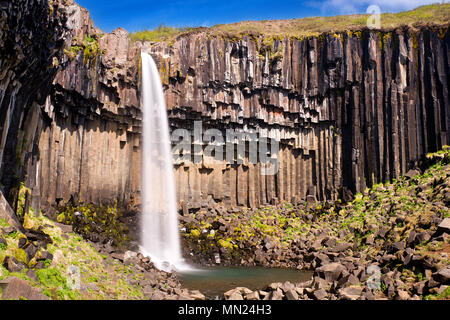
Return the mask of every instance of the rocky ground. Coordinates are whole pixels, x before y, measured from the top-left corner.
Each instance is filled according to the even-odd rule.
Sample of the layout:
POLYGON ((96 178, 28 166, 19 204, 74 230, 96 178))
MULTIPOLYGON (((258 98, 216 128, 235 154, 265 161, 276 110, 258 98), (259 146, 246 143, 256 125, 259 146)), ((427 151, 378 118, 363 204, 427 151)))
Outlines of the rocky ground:
POLYGON ((412 170, 404 177, 391 183, 376 185, 355 197, 353 201, 347 204, 338 203, 304 204, 294 206, 290 204, 256 210, 227 210, 220 208, 209 209, 205 208, 194 214, 182 216, 186 255, 197 263, 208 264, 236 265, 295 268, 313 270, 314 274, 310 282, 296 284, 286 283, 272 284, 265 290, 256 293, 242 287, 224 294, 227 299, 391 299, 448 299, 450 295, 450 234, 450 148, 446 147, 443 151, 429 155, 423 166, 425 170, 412 170))
MULTIPOLYGON (((413 170, 400 180, 374 186, 347 203, 326 203, 288 204, 252 210, 246 208, 227 210, 220 207, 204 208, 195 213, 184 213, 180 218, 185 254, 192 262, 202 265, 231 265, 294 268, 313 271, 312 279, 303 283, 271 283, 263 290, 254 291, 247 288, 236 288, 225 293, 224 298, 230 300, 245 300, 372 299, 450 299, 450 262, 450 146, 441 151, 430 155, 420 169, 413 170)), ((190 299, 202 300, 206 297, 200 292, 183 289, 176 274, 158 271, 149 260, 133 250, 133 245, 127 249, 118 249, 117 244, 123 239, 113 232, 99 236, 97 225, 117 226, 118 221, 106 221, 102 218, 112 216, 109 207, 95 215, 96 219, 86 219, 91 211, 96 209, 91 206, 77 207, 80 212, 66 208, 58 215, 58 219, 79 221, 74 228, 31 213, 22 216, 22 227, 0 218, 0 293, 2 299, 190 299)))
POLYGON ((157 270, 149 260, 136 252, 119 250, 108 244, 100 244, 88 241, 73 232, 71 226, 62 225, 43 216, 37 217, 30 214, 25 217, 24 230, 20 230, 8 224, 4 219, 0 219, 0 295, 2 300, 14 300, 21 299, 44 300, 50 299, 63 300, 72 299, 93 300, 168 299, 179 299, 188 300, 205 298, 200 292, 182 289, 176 274, 167 273, 157 270))

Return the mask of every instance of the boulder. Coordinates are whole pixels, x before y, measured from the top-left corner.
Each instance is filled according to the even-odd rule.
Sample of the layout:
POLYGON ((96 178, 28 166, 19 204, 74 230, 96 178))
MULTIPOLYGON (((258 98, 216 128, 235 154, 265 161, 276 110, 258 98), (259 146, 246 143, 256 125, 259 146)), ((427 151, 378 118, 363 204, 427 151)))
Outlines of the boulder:
POLYGON ((283 294, 281 290, 279 289, 278 289, 274 291, 273 290, 270 296, 270 300, 282 300, 283 298, 283 294))
POLYGON ((251 301, 255 301, 260 300, 260 295, 258 291, 254 291, 256 292, 252 292, 245 295, 245 299, 251 301))
POLYGON ((299 297, 297 291, 293 289, 291 289, 287 291, 286 290, 285 295, 287 300, 299 300, 299 297))
POLYGON ((437 233, 441 234, 444 233, 450 234, 450 218, 445 218, 438 226, 437 233))
POLYGON ((33 287, 26 281, 22 279, 16 278, 14 277, 0 282, 0 286, 2 286, 3 290, 1 298, 3 300, 17 300, 21 299, 34 300, 49 300, 49 298, 43 294, 41 289, 33 287))
MULTIPOLYGON (((224 293, 224 296, 226 300, 231 300, 231 298, 234 294, 236 298, 238 294, 239 295, 242 297, 248 294, 251 294, 253 291, 247 288, 243 287, 238 287, 233 289, 232 289, 224 293)), ((237 299, 239 300, 243 300, 243 298, 241 299, 237 299)))
POLYGON ((442 284, 450 284, 450 266, 446 266, 446 267, 439 270, 433 274, 433 279, 437 281, 442 284))
POLYGON ((362 288, 358 286, 349 286, 349 287, 342 289, 339 290, 339 295, 341 299, 350 300, 356 300, 360 299, 362 292, 362 288))
POLYGON ((231 294, 226 300, 235 301, 244 300, 242 294, 238 292, 235 292, 231 294))
POLYGON ((316 272, 326 280, 330 282, 337 281, 344 270, 346 270, 344 266, 338 263, 331 263, 316 269, 316 272))
POLYGON ((407 291, 403 290, 398 290, 397 295, 398 293, 397 299, 400 300, 409 300, 411 297, 407 291))
POLYGON ((19 272, 27 267, 23 262, 17 261, 14 257, 8 256, 4 258, 3 265, 8 271, 13 272, 19 272))
POLYGON ((421 174, 420 171, 419 171, 415 169, 413 169, 409 170, 405 175, 405 178, 409 179, 413 179, 416 175, 417 176, 421 174))
POLYGON ((347 243, 338 243, 332 248, 331 249, 332 252, 334 252, 338 253, 346 251, 347 249, 351 248, 351 244, 347 243))
POLYGON ((325 290, 321 289, 317 290, 316 289, 313 293, 313 297, 317 300, 324 300, 327 296, 327 292, 325 290))
POLYGON ((190 292, 190 297, 195 300, 206 300, 205 294, 204 296, 200 291, 196 290, 194 290, 190 292))
POLYGON ((132 263, 132 261, 136 258, 137 258, 138 253, 136 252, 130 251, 126 251, 123 256, 123 263, 127 265, 128 264, 132 263))

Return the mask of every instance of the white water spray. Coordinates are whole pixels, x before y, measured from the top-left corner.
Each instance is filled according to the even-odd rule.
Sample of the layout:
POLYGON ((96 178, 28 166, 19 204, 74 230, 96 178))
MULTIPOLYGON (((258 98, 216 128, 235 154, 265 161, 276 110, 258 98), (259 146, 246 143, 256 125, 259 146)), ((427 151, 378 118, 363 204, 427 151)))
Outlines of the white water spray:
POLYGON ((149 54, 142 52, 142 63, 143 129, 142 172, 142 210, 141 233, 141 252, 145 255, 149 256, 157 268, 168 271, 173 268, 178 270, 187 268, 182 259, 178 227, 178 223, 175 188, 175 182, 167 113, 161 80, 155 62, 149 54))

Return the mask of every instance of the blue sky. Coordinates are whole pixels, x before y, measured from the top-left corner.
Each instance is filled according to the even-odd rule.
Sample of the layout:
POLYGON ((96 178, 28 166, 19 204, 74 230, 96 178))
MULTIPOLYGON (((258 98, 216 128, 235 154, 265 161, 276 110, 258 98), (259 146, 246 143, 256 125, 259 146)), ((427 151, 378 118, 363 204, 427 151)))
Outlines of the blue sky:
POLYGON ((217 1, 197 0, 168 0, 164 1, 144 0, 76 0, 77 3, 89 10, 96 26, 108 33, 118 27, 122 27, 131 32, 147 29, 152 29, 161 24, 172 26, 211 26, 217 24, 237 22, 247 20, 262 20, 300 18, 311 16, 327 16, 356 13, 364 13, 369 5, 375 4, 379 6, 382 12, 396 12, 411 9, 421 5, 445 1, 441 0, 326 0, 322 1, 314 0, 224 0, 217 1))

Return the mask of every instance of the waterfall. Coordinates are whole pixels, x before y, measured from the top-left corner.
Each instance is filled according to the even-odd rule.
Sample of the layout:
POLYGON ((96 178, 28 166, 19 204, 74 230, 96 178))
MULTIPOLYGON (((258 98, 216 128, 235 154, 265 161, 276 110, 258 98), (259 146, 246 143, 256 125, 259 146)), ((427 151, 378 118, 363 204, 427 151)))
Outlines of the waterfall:
POLYGON ((150 258, 157 268, 167 271, 173 268, 179 269, 184 267, 181 251, 179 235, 173 164, 167 112, 163 90, 158 70, 154 61, 150 55, 142 52, 142 81, 143 125, 142 174, 142 209, 141 232, 141 252, 150 258))

